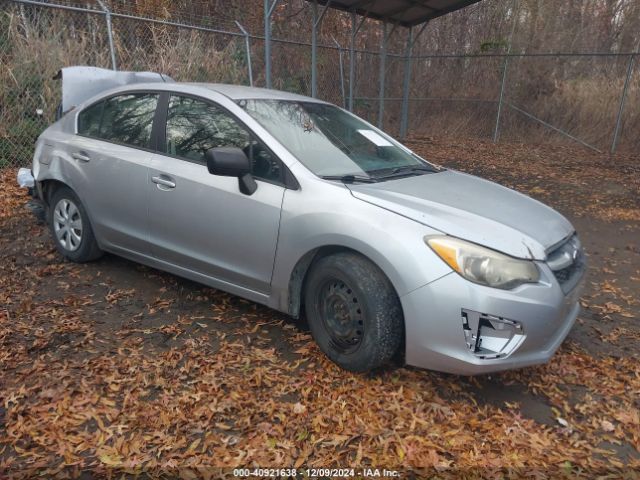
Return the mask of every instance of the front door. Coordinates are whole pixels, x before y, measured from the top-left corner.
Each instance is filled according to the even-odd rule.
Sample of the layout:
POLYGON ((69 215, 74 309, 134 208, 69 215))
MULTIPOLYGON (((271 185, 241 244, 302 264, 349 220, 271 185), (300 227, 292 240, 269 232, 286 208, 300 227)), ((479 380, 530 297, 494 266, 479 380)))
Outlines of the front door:
POLYGON ((149 211, 150 237, 152 254, 158 259, 239 287, 266 294, 269 290, 278 236, 281 207, 285 189, 281 181, 283 173, 279 160, 238 121, 222 107, 205 100, 176 94, 169 97, 165 132, 161 136, 163 154, 154 154, 151 161, 149 211), (217 176, 208 173, 204 156, 207 150, 216 147, 240 147, 252 158, 258 189, 250 196, 240 192, 237 178, 217 176))

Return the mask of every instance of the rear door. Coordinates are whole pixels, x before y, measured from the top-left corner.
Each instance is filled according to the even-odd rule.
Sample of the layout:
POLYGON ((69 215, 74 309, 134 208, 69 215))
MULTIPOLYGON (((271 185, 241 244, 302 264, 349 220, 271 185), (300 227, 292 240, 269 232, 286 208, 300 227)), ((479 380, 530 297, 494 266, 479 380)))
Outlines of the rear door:
POLYGON ((78 115, 78 133, 71 143, 69 152, 76 164, 81 177, 76 183, 80 184, 78 193, 85 204, 97 237, 101 245, 107 248, 149 254, 147 210, 148 192, 147 186, 152 143, 152 128, 159 97, 159 93, 134 92, 114 96, 88 107, 78 115))
POLYGON ((153 255, 161 260, 216 279, 222 282, 260 293, 268 293, 277 243, 281 208, 285 188, 283 180, 284 168, 279 159, 226 109, 208 100, 172 93, 166 106, 166 129, 158 134, 159 148, 165 153, 153 155, 150 170, 151 179, 149 205, 150 238, 153 255), (212 147, 240 147, 252 159, 254 176, 259 188, 250 196, 240 192, 237 178, 217 176, 208 173, 204 156, 205 152, 212 147))

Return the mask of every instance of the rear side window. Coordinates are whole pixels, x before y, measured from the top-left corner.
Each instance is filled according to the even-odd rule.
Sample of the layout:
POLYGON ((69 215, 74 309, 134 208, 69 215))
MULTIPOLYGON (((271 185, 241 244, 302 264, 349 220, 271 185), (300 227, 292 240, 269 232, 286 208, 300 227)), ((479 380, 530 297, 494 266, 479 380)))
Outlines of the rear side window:
POLYGON ((78 115, 78 133, 87 136, 138 147, 150 148, 152 126, 159 95, 155 94, 139 93, 141 94, 128 94, 116 96, 88 107, 78 115))
POLYGON ((153 120, 158 100, 158 94, 128 94, 110 98, 106 101, 104 106, 99 137, 106 140, 149 149, 153 120))
POLYGON ((93 137, 99 136, 100 125, 102 117, 104 102, 100 102, 83 110, 78 116, 78 133, 82 135, 93 137))

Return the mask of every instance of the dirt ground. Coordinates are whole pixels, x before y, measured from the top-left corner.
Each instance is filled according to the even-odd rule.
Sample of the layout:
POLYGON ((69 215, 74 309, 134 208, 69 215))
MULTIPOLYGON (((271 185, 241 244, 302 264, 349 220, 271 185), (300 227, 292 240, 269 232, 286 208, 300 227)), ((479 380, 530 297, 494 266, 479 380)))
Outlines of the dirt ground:
POLYGON ((354 467, 356 476, 365 467, 397 469, 403 477, 482 478, 589 478, 609 474, 615 479, 640 473, 640 158, 600 155, 578 148, 503 144, 455 139, 414 138, 409 145, 429 160, 500 182, 552 205, 566 215, 577 228, 588 253, 589 275, 582 302, 584 308, 573 331, 549 364, 495 375, 468 378, 397 366, 365 375, 348 374, 327 361, 314 344, 304 324, 257 304, 109 255, 92 264, 76 265, 64 261, 56 252, 45 228, 27 211, 25 192, 15 187, 15 171, 2 171, 0 189, 0 478, 92 477, 120 473, 189 478, 215 478, 233 473, 217 467, 354 467))

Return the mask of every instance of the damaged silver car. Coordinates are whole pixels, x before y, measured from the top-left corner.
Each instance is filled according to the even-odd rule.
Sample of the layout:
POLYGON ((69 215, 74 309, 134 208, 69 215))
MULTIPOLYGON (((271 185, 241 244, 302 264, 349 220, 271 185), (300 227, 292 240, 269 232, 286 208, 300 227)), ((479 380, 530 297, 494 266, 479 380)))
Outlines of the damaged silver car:
POLYGON ((585 269, 584 254, 574 228, 561 214, 537 201, 489 181, 432 164, 364 120, 330 103, 290 93, 232 85, 176 83, 160 75, 87 71, 77 67, 62 72, 69 79, 62 107, 67 113, 38 138, 32 169, 36 194, 46 207, 49 227, 58 251, 71 261, 84 262, 98 258, 105 251, 220 289, 297 317, 305 315, 316 343, 331 360, 350 371, 367 371, 400 357, 409 365, 459 374, 478 374, 547 362, 568 334, 578 314, 580 287, 585 269))

